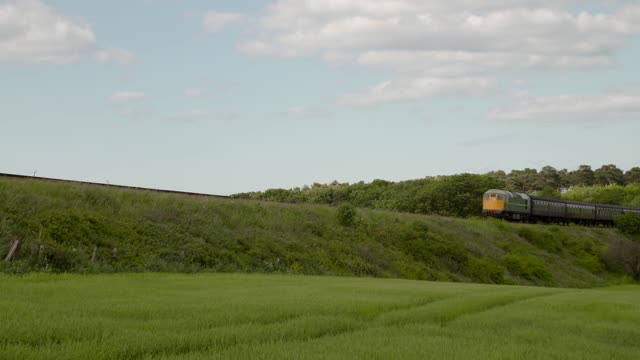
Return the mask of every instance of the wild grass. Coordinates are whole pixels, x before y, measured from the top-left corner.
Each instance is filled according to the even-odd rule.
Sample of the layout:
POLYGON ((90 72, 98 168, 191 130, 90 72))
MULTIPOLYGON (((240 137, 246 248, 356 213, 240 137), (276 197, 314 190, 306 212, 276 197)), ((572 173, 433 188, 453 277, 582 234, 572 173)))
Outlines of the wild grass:
POLYGON ((208 274, 144 274, 76 275, 33 274, 20 277, 0 275, 0 359, 209 359, 224 358, 279 359, 463 359, 637 359, 639 355, 640 288, 632 286, 585 290, 449 283, 383 279, 278 275, 208 274))
POLYGON ((341 209, 322 205, 269 203, 247 200, 194 197, 32 180, 0 179, 0 255, 6 255, 11 240, 20 239, 24 242, 19 257, 10 263, 0 263, 0 272, 11 273, 45 272, 102 273, 125 272, 236 272, 351 276, 574 287, 594 287, 621 281, 622 276, 604 265, 602 255, 610 244, 623 239, 623 235, 612 229, 513 224, 477 218, 467 219, 420 215, 345 207, 341 209), (519 266, 512 259, 528 259, 519 266))

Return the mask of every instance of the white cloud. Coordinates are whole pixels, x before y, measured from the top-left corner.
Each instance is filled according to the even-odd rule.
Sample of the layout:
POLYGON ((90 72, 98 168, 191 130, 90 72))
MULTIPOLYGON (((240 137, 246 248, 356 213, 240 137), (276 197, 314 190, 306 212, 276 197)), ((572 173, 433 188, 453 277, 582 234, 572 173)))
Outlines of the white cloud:
POLYGON ((148 98, 145 93, 137 91, 116 91, 109 98, 109 104, 111 108, 118 116, 126 118, 139 119, 147 116, 152 112, 147 101, 144 101, 148 98))
POLYGON ((296 57, 317 57, 330 64, 361 67, 402 73, 402 77, 415 80, 389 80, 391 85, 405 95, 397 96, 390 95, 380 96, 377 88, 370 89, 365 98, 379 98, 378 102, 429 98, 432 91, 418 84, 425 79, 443 79, 437 83, 451 82, 455 84, 465 78, 497 78, 498 74, 505 71, 527 69, 562 70, 604 68, 614 64, 616 51, 630 38, 640 34, 640 6, 624 7, 625 1, 608 1, 604 7, 602 1, 588 0, 502 0, 496 1, 474 0, 349 0, 276 0, 259 20, 257 36, 239 44, 237 49, 250 56, 296 57))
POLYGON ((94 59, 100 63, 113 63, 123 65, 129 64, 134 62, 136 58, 132 53, 126 50, 122 49, 104 49, 94 52, 94 59))
POLYGON ((493 111, 488 117, 498 120, 527 120, 550 121, 594 121, 603 122, 632 119, 640 119, 640 95, 632 94, 613 94, 611 95, 567 95, 547 97, 539 97, 521 96, 512 107, 493 111))
POLYGON ((110 97, 110 101, 114 103, 123 103, 138 102, 146 99, 146 95, 142 92, 130 91, 118 91, 113 93, 110 97))
POLYGON ((488 90, 495 87, 495 83, 492 79, 479 77, 446 78, 428 77, 423 77, 419 78, 414 78, 383 82, 362 93, 348 95, 342 98, 342 102, 346 104, 365 106, 391 102, 404 101, 418 101, 440 96, 465 95, 483 94, 488 90))
POLYGON ((540 1, 520 2, 529 5, 525 8, 514 7, 514 2, 497 2, 494 8, 489 8, 480 1, 453 1, 453 3, 466 3, 465 7, 439 6, 440 1, 406 1, 384 0, 375 2, 365 1, 349 1, 315 0, 301 1, 281 0, 271 7, 269 12, 261 21, 264 37, 241 44, 241 50, 272 49, 272 53, 282 56, 294 56, 313 55, 340 52, 378 52, 405 53, 417 52, 455 55, 461 53, 478 53, 482 56, 488 55, 512 54, 511 61, 518 61, 523 57, 533 56, 552 57, 541 64, 546 65, 565 62, 553 58, 609 56, 626 37, 638 31, 636 23, 640 18, 640 14, 632 15, 631 9, 621 13, 597 14, 586 12, 573 13, 568 10, 549 8, 531 8, 534 4, 551 5, 551 1, 540 1))
POLYGON ((125 50, 110 49, 100 49, 97 44, 96 36, 90 26, 64 17, 40 0, 18 0, 0 4, 0 63, 44 63, 61 64, 75 62, 85 58, 92 57, 101 62, 107 62, 126 63, 131 55, 125 56, 125 50))
POLYGON ((242 14, 234 13, 229 13, 210 11, 205 13, 203 17, 203 25, 206 31, 211 32, 218 32, 222 31, 225 27, 231 24, 236 23, 242 20, 244 16, 242 14))
POLYGON ((451 51, 411 51, 403 50, 393 51, 370 51, 362 53, 352 60, 356 64, 374 68, 389 69, 400 72, 416 72, 433 76, 460 76, 493 73, 500 71, 512 69, 530 69, 534 68, 547 69, 577 69, 601 67, 606 67, 612 64, 612 60, 609 56, 595 55, 590 56, 529 54, 497 52, 451 51))
POLYGON ((205 92, 201 89, 197 88, 188 88, 184 90, 183 94, 187 97, 194 98, 201 97, 204 93, 205 92))

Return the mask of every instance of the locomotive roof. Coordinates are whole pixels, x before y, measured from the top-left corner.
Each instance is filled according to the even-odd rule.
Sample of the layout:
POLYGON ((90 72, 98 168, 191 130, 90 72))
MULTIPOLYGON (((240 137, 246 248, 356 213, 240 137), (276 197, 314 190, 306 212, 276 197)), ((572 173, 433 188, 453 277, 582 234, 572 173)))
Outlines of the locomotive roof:
POLYGON ((516 193, 503 190, 493 189, 489 190, 485 193, 492 193, 504 195, 512 197, 515 197, 523 199, 527 199, 531 198, 527 195, 522 193, 516 193))

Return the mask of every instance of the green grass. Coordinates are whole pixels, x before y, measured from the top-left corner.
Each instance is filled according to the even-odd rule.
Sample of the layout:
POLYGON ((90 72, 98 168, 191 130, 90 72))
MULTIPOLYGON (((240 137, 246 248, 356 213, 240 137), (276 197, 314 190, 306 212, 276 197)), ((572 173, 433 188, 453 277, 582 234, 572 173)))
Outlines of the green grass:
POLYGON ((6 254, 11 240, 21 239, 23 244, 20 256, 9 264, 0 262, 0 273, 56 272, 91 273, 138 272, 237 272, 349 276, 572 287, 594 287, 624 281, 622 276, 606 268, 602 259, 610 244, 625 237, 614 229, 513 224, 485 219, 465 219, 360 209, 346 222, 335 207, 321 205, 268 203, 248 200, 204 198, 33 180, 0 179, 0 256, 6 254))
POLYGON ((634 359, 640 358, 640 302, 640 288, 634 285, 599 289, 563 289, 363 278, 225 274, 151 274, 71 275, 32 274, 22 277, 0 276, 0 359, 189 359, 246 358, 302 359, 306 358, 381 359, 634 359))

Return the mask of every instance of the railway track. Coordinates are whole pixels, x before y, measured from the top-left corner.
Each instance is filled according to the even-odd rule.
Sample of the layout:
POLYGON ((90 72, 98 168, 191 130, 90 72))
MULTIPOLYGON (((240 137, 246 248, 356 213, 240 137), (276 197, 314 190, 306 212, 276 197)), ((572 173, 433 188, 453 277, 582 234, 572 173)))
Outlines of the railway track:
POLYGON ((144 191, 191 196, 203 197, 222 198, 230 199, 230 196, 210 194, 190 192, 179 191, 148 188, 131 186, 99 183, 82 181, 50 178, 44 177, 18 175, 14 174, 0 173, 0 178, 8 178, 28 180, 33 180, 53 182, 73 184, 112 188, 144 191))

